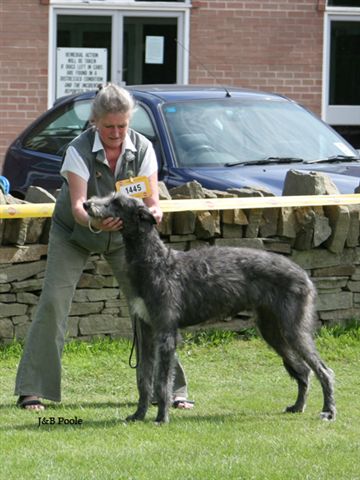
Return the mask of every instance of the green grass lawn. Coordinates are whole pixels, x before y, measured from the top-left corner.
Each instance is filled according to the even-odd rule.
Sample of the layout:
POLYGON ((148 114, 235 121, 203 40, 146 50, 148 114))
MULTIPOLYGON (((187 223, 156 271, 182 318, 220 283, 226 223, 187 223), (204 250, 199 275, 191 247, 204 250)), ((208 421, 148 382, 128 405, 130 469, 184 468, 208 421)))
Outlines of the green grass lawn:
POLYGON ((150 408, 146 421, 142 423, 127 424, 123 421, 136 407, 135 372, 128 367, 130 343, 126 341, 100 341, 92 343, 73 343, 66 346, 63 362, 63 401, 59 405, 51 404, 43 414, 16 409, 13 393, 14 379, 21 351, 20 344, 0 348, 0 479, 102 479, 171 480, 274 479, 345 480, 360 479, 360 328, 325 330, 317 339, 317 344, 323 358, 336 373, 337 422, 320 421, 319 415, 322 405, 322 394, 317 381, 314 377, 305 414, 283 414, 282 409, 295 400, 296 386, 282 368, 281 360, 256 336, 246 340, 228 334, 212 333, 185 340, 178 352, 189 379, 190 395, 197 403, 192 411, 171 410, 171 424, 161 427, 154 425, 155 407, 150 408), (81 424, 58 424, 60 418, 82 420, 81 424), (39 424, 43 420, 55 424, 39 424))

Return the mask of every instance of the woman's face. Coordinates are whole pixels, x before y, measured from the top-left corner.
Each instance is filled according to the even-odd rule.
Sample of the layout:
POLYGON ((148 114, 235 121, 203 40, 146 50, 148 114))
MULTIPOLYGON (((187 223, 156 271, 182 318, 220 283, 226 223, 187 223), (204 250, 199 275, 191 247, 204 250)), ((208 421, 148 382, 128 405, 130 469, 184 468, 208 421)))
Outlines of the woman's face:
POLYGON ((103 117, 98 120, 95 124, 104 147, 112 149, 116 148, 120 148, 124 140, 129 126, 130 118, 130 112, 125 113, 108 113, 103 117))

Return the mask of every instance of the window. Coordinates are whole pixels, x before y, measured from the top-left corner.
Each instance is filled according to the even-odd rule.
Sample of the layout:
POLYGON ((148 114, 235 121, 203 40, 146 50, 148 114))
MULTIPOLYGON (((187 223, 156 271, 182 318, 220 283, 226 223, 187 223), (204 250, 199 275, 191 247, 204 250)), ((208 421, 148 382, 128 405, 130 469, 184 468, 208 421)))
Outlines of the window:
POLYGON ((328 6, 351 7, 360 7, 360 0, 328 0, 328 6))
POLYGON ((324 80, 323 103, 323 119, 343 135, 356 148, 360 148, 360 19, 360 0, 356 2, 352 1, 343 2, 333 1, 327 4, 339 7, 336 12, 328 10, 325 15, 324 42, 324 80), (351 8, 356 4, 359 8, 351 8))
POLYGON ((38 125, 36 129, 32 131, 24 141, 24 146, 26 149, 59 156, 63 154, 66 146, 71 141, 87 127, 91 106, 91 100, 67 104, 61 109, 55 110, 54 114, 46 117, 44 121, 38 125))
POLYGON ((354 22, 334 21, 331 25, 330 60, 330 94, 329 103, 332 105, 360 105, 360 22, 354 22))

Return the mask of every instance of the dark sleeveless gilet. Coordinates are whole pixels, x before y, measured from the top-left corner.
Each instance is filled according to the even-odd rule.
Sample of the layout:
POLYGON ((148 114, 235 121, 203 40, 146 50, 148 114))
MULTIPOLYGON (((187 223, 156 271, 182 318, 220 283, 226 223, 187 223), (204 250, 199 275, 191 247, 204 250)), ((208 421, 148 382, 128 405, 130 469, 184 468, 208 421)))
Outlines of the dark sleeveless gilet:
MULTIPOLYGON (((121 167, 119 172, 115 177, 108 165, 104 163, 104 151, 92 152, 95 135, 95 128, 90 128, 78 137, 73 140, 69 145, 75 148, 87 166, 90 173, 88 184, 87 198, 94 196, 105 196, 115 191, 115 182, 124 179, 138 175, 142 163, 147 149, 149 147, 150 141, 133 130, 129 129, 128 133, 137 151, 125 150, 122 161, 121 167)), ((53 217, 53 222, 63 230, 69 233, 70 239, 80 246, 94 253, 100 253, 113 250, 122 246, 122 236, 120 232, 102 232, 98 234, 93 233, 86 227, 84 227, 75 222, 72 212, 70 195, 67 181, 65 179, 56 202, 53 217)))

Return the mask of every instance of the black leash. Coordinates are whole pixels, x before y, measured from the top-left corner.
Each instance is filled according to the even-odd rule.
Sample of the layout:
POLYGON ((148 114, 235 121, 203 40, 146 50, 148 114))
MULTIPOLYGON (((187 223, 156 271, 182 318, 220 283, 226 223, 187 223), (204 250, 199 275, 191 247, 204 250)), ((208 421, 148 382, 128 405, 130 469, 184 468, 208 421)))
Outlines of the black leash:
POLYGON ((134 366, 132 363, 132 359, 137 343, 137 338, 136 319, 133 323, 133 340, 131 349, 129 357, 129 361, 128 361, 130 368, 135 369, 137 369, 139 364, 138 357, 138 355, 136 355, 136 362, 134 366))

